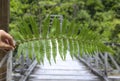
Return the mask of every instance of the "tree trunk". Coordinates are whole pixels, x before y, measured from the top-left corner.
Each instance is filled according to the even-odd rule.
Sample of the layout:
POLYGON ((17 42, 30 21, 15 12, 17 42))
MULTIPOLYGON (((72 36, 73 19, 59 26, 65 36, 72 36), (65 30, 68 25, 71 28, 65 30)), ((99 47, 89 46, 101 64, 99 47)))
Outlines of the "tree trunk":
MULTIPOLYGON (((7 0, 0 0, 0 31, 1 29, 7 31, 8 32, 9 16, 9 2, 11 1, 7 0)), ((6 81, 6 76, 7 72, 6 74, 7 70, 7 63, 6 61, 0 69, 0 81, 6 81)), ((0 60, 2 60, 2 58, 7 54, 1 50, 0 51, 0 60)))

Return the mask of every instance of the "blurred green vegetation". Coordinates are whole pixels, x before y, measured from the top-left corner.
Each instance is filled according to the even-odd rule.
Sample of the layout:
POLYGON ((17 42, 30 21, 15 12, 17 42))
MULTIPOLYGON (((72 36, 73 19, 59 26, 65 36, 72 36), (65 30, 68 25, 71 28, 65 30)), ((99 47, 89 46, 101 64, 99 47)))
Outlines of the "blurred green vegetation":
MULTIPOLYGON (((17 27, 17 25, 21 17, 25 17, 30 15, 34 16, 39 23, 40 24, 42 19, 44 19, 46 15, 54 15, 52 14, 59 15, 63 15, 63 17, 68 19, 70 21, 74 19, 76 22, 74 23, 79 23, 84 26, 86 23, 92 31, 97 32, 102 36, 103 41, 107 42, 120 43, 120 0, 11 0, 10 5, 11 5, 10 10, 10 26, 11 30, 15 27, 17 27)), ((117 55, 114 56, 118 58, 119 57, 120 59, 120 54, 119 50, 120 50, 118 47, 117 50, 117 55)))

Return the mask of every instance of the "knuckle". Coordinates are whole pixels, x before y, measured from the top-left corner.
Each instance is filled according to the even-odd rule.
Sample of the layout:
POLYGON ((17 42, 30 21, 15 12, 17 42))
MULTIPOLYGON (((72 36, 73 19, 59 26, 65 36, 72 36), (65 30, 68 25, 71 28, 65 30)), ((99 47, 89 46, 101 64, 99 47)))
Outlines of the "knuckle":
POLYGON ((4 32, 4 30, 0 30, 0 32, 4 32))
POLYGON ((13 38, 10 34, 10 39, 14 39, 13 38))

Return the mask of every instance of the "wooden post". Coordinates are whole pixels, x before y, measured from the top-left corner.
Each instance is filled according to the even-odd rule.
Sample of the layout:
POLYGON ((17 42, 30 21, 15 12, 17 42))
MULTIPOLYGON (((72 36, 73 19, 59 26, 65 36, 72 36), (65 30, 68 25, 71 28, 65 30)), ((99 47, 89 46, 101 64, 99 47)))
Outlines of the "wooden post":
MULTIPOLYGON (((7 0, 0 0, 0 31, 1 29, 7 31, 8 32, 9 16, 9 2, 11 1, 7 0)), ((0 81, 6 81, 6 76, 7 72, 6 74, 7 70, 7 63, 8 62, 4 63, 2 67, 0 69, 0 81)), ((7 54, 1 50, 0 51, 0 60, 7 54)))
POLYGON ((0 0, 0 29, 2 29, 6 31, 8 31, 9 17, 9 0, 0 0))

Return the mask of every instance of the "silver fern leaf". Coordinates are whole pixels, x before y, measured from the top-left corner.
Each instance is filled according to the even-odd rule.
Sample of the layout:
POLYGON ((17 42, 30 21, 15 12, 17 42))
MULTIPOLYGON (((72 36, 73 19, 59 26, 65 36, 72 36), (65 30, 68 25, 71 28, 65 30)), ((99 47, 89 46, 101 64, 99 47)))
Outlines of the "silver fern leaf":
POLYGON ((87 24, 83 25, 80 24, 75 22, 76 21, 71 21, 71 22, 66 19, 64 19, 62 25, 62 29, 60 26, 60 22, 58 18, 54 18, 52 24, 51 24, 50 20, 50 16, 49 16, 45 18, 45 19, 42 23, 40 27, 39 28, 34 18, 33 17, 29 17, 26 19, 21 19, 20 23, 18 24, 18 28, 10 32, 15 39, 18 45, 18 56, 20 56, 22 52, 22 54, 24 54, 28 53, 30 58, 32 58, 34 53, 39 63, 44 62, 44 56, 46 55, 47 58, 49 62, 50 63, 52 55, 54 60, 56 63, 56 58, 57 52, 63 60, 65 60, 67 52, 67 50, 69 51, 72 58, 78 55, 79 53, 81 57, 83 53, 90 54, 95 54, 93 53, 97 51, 100 52, 113 52, 112 49, 104 45, 102 39, 101 41, 101 36, 97 33, 94 32, 89 29, 87 24))

